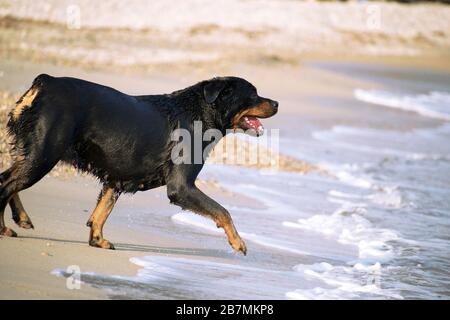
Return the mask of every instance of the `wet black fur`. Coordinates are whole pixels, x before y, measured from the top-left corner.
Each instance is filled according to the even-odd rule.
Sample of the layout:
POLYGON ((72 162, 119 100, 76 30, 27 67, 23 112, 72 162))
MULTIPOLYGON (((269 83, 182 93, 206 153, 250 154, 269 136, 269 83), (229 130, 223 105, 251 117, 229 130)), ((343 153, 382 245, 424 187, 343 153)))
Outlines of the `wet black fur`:
MULTIPOLYGON (((193 120, 202 120, 204 131, 211 128, 220 129, 224 135, 225 130, 231 128, 232 117, 242 109, 254 106, 267 99, 258 96, 254 87, 243 79, 233 77, 215 78, 169 94, 141 96, 130 96, 108 87, 75 78, 56 78, 43 74, 35 79, 32 86, 39 91, 31 107, 25 109, 16 121, 11 115, 7 127, 15 139, 15 150, 18 155, 23 155, 28 162, 42 161, 31 157, 37 155, 50 158, 52 163, 57 159, 73 165, 82 170, 93 174, 104 184, 115 186, 123 192, 134 192, 158 187, 166 184, 173 167, 170 157, 174 142, 170 141, 170 133, 176 128, 184 128, 193 132, 193 120), (41 142, 43 143, 38 153, 35 146, 41 142)), ((276 112, 276 102, 271 101, 276 112)))
POLYGON ((29 187, 46 175, 59 161, 63 161, 95 176, 106 186, 113 187, 118 193, 145 190, 166 185, 169 200, 183 208, 215 218, 221 215, 230 217, 226 210, 195 187, 194 182, 204 164, 185 164, 175 165, 171 160, 171 151, 174 143, 169 137, 174 128, 184 128, 192 132, 194 119, 202 121, 204 131, 211 128, 219 129, 223 133, 232 126, 232 118, 241 111, 268 101, 272 109, 264 117, 272 116, 277 112, 278 102, 258 96, 256 88, 244 79, 233 77, 214 78, 169 94, 138 96, 127 95, 109 87, 78 79, 66 77, 58 78, 43 74, 35 79, 31 88, 39 91, 30 107, 24 109, 16 120, 11 114, 7 127, 14 138, 15 162, 11 168, 1 174, 0 199, 0 213, 2 214, 10 195, 29 187))

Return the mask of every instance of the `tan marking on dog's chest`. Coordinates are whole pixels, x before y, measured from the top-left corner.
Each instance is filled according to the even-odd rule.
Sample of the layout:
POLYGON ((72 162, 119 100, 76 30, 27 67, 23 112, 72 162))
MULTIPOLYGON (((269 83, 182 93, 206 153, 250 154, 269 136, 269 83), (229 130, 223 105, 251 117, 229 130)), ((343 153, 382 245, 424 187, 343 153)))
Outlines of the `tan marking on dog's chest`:
POLYGON ((14 120, 17 120, 25 109, 31 106, 38 93, 39 92, 37 88, 30 88, 19 100, 16 104, 16 106, 12 114, 14 120))

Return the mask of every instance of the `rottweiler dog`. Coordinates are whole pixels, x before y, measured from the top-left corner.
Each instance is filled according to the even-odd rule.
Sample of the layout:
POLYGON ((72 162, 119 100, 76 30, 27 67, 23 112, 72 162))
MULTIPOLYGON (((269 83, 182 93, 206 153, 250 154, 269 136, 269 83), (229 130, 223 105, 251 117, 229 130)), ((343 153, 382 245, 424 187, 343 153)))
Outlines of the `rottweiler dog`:
MULTIPOLYGON (((212 219, 218 227, 223 228, 232 247, 246 255, 246 245, 239 235, 228 211, 197 188, 195 181, 204 164, 204 159, 198 163, 175 163, 171 159, 171 151, 176 143, 170 136, 175 129, 186 129, 194 137, 194 121, 201 121, 203 132, 209 129, 217 129, 224 135, 232 129, 250 129, 259 136, 264 130, 258 118, 267 118, 277 114, 278 102, 258 95, 255 87, 246 80, 236 77, 217 77, 169 94, 132 96, 109 87, 79 79, 67 77, 56 77, 42 74, 35 78, 31 87, 18 101, 9 116, 7 127, 13 139, 13 165, 0 175, 0 236, 17 236, 13 230, 5 226, 4 211, 7 204, 11 207, 14 221, 22 228, 34 228, 18 196, 20 191, 30 187, 40 180, 61 160, 97 177, 103 186, 96 207, 86 225, 90 227, 89 245, 107 249, 114 249, 113 244, 103 238, 103 226, 120 194, 124 192, 133 193, 166 185, 170 202, 188 210, 212 219)), ((206 149, 207 143, 202 142, 202 147, 206 149)))

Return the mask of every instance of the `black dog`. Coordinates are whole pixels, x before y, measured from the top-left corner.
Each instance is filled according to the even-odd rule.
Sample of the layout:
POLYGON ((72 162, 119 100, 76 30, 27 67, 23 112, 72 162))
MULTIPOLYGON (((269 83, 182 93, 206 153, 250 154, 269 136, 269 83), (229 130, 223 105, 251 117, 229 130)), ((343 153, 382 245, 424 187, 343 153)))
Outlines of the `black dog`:
MULTIPOLYGON (((257 118, 271 117, 277 112, 278 102, 258 96, 256 88, 244 79, 233 77, 215 78, 169 94, 141 96, 131 96, 108 87, 78 79, 65 77, 57 78, 42 74, 35 79, 31 87, 19 100, 10 114, 8 125, 9 132, 14 138, 14 164, 0 175, 0 235, 16 236, 15 232, 4 225, 4 210, 9 201, 15 222, 22 228, 33 228, 31 221, 24 209, 17 193, 30 187, 41 179, 61 160, 96 176, 103 184, 98 203, 87 224, 91 228, 89 242, 91 246, 113 249, 113 245, 103 237, 102 228, 121 192, 136 192, 167 185, 167 195, 171 202, 183 208, 213 219, 218 226, 223 228, 232 247, 245 254, 246 246, 236 231, 229 212, 198 189, 194 183, 203 166, 203 162, 195 164, 184 163, 176 165, 171 159, 171 152, 175 144, 171 137, 172 131, 180 127, 193 133, 194 121, 202 121, 202 131, 215 128, 225 135, 228 129, 254 129, 259 135, 263 127, 257 118)), ((204 148, 208 145, 202 142, 204 148)))

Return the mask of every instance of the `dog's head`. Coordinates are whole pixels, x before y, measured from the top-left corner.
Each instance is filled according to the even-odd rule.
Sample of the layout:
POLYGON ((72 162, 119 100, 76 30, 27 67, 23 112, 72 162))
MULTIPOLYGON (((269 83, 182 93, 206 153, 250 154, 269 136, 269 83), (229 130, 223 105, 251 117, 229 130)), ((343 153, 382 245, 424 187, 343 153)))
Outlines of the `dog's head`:
POLYGON ((278 102, 267 98, 260 97, 257 92, 257 89, 250 83, 244 79, 236 77, 218 77, 213 79, 203 82, 203 97, 207 105, 212 106, 215 114, 215 123, 222 129, 241 129, 250 134, 259 136, 263 134, 264 130, 263 126, 259 119, 264 118, 268 118, 276 114, 278 109, 278 102))

